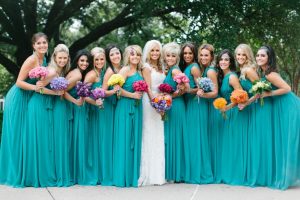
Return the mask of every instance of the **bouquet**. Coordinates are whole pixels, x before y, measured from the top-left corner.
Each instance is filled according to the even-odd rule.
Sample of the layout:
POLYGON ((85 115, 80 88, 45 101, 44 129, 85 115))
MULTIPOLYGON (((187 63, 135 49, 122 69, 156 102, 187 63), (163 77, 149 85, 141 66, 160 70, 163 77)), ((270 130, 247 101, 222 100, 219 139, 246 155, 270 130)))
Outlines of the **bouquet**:
POLYGON ((164 83, 159 85, 159 89, 162 93, 166 93, 170 94, 174 92, 173 88, 168 84, 164 83))
POLYGON ((241 103, 245 103, 247 102, 249 98, 247 92, 241 89, 238 89, 234 90, 231 94, 230 99, 232 103, 237 104, 241 103))
MULTIPOLYGON (((112 86, 119 85, 117 86, 122 87, 125 82, 125 81, 122 75, 118 74, 114 74, 109 78, 108 82, 108 86, 112 86)), ((120 91, 118 88, 117 95, 118 100, 120 97, 120 91)))
POLYGON ((77 83, 75 87, 77 95, 81 97, 89 97, 91 94, 91 85, 89 83, 85 83, 80 81, 78 82, 77 83))
POLYGON ((172 105, 172 97, 170 95, 162 94, 153 98, 150 103, 155 108, 157 112, 159 112, 163 121, 167 120, 167 118, 166 111, 170 109, 172 105))
POLYGON ((69 83, 68 80, 63 77, 55 77, 57 78, 53 78, 50 83, 50 85, 51 89, 56 90, 66 90, 68 86, 69 83))
MULTIPOLYGON (((184 73, 180 73, 176 75, 175 75, 173 79, 178 85, 185 84, 185 83, 189 83, 189 79, 188 78, 184 73)), ((181 89, 179 89, 175 92, 178 93, 182 92, 181 91, 181 89)))
POLYGON ((221 109, 224 109, 226 107, 227 103, 226 99, 222 98, 218 98, 214 100, 213 104, 215 108, 220 110, 224 119, 228 118, 227 117, 225 112, 221 111, 221 109))
POLYGON ((197 78, 197 83, 200 89, 202 89, 206 94, 206 92, 210 92, 214 89, 214 85, 211 79, 206 77, 200 77, 202 78, 197 78))
MULTIPOLYGON (((263 81, 259 80, 261 81, 256 81, 254 82, 252 88, 248 91, 254 95, 254 96, 258 94, 261 96, 264 91, 270 91, 272 90, 271 83, 267 81, 263 81)), ((260 97, 260 105, 263 106, 264 102, 262 97, 260 97)))
MULTIPOLYGON (((147 83, 143 80, 139 80, 141 81, 135 81, 133 84, 133 88, 135 92, 146 92, 148 91, 148 87, 147 83)), ((139 100, 136 100, 135 103, 136 107, 139 103, 139 100)))
MULTIPOLYGON (((105 96, 105 90, 101 88, 96 88, 93 90, 91 90, 91 98, 95 99, 93 100, 97 100, 99 99, 103 102, 104 99, 103 99, 105 96)), ((100 107, 98 108, 104 108, 103 104, 98 106, 100 107)))
MULTIPOLYGON (((30 79, 36 79, 41 80, 45 78, 48 74, 49 72, 47 68, 45 67, 36 67, 30 70, 28 75, 30 79)), ((44 88, 40 89, 40 93, 43 94, 43 89, 44 88)))

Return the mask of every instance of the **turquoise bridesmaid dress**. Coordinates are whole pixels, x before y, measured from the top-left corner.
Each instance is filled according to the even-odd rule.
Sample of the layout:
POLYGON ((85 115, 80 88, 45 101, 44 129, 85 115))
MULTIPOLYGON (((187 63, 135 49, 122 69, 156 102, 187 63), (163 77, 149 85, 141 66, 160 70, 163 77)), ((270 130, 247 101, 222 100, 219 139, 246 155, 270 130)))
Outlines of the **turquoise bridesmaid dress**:
MULTIPOLYGON (((286 189, 291 186, 300 185, 300 99, 293 92, 289 92, 289 93, 278 96, 273 96, 273 123, 274 138, 275 160, 275 174, 274 187, 278 189, 286 189)), ((277 89, 274 85, 272 89, 277 89)))
MULTIPOLYGON (((72 115, 69 126, 71 126, 70 130, 71 135, 70 144, 70 162, 71 178, 74 184, 87 185, 97 185, 97 178, 94 173, 94 160, 92 148, 93 148, 93 135, 90 130, 88 126, 88 120, 87 103, 85 103, 81 106, 78 106, 68 101, 68 106, 69 112, 73 113, 73 117, 72 115)), ((75 87, 68 91, 70 95, 77 99, 78 98, 75 87)))
MULTIPOLYGON (((189 169, 186 169, 186 182, 199 184, 202 183, 211 183, 213 180, 211 165, 211 160, 208 142, 208 101, 204 98, 197 98, 195 94, 189 94, 185 94, 186 100, 186 119, 188 119, 186 122, 186 126, 188 145, 188 149, 187 156, 189 156, 189 169)), ((195 63, 188 65, 184 72, 189 79, 191 88, 197 88, 194 78, 190 70, 194 67, 199 68, 199 66, 195 63)))
POLYGON ((33 94, 28 103, 28 108, 26 120, 26 129, 23 140, 24 142, 24 149, 23 158, 24 160, 22 184, 25 186, 41 187, 56 186, 55 159, 54 140, 53 107, 53 96, 51 95, 41 94, 37 92, 33 94))
MULTIPOLYGON (((21 187, 22 185, 21 181, 23 172, 23 140, 24 134, 26 127, 26 119, 28 107, 28 102, 33 93, 33 91, 24 90, 14 85, 8 92, 5 98, 5 105, 3 118, 2 133, 0 153, 0 184, 7 184, 16 187, 21 187)), ((29 78, 25 81, 31 84, 35 84, 37 80, 29 78)))
MULTIPOLYGON (((215 109, 213 105, 213 100, 214 102, 215 98, 210 98, 212 99, 206 99, 208 106, 208 140, 210 155, 211 165, 213 176, 213 182, 216 183, 220 183, 221 181, 221 171, 222 165, 221 166, 222 145, 222 138, 223 134, 222 133, 224 124, 224 120, 219 110, 215 109)), ((207 75, 208 71, 212 70, 217 73, 217 72, 216 68, 212 66, 207 66, 202 75, 202 77, 207 77, 207 75)))
MULTIPOLYGON (((117 116, 115 114, 114 128, 113 159, 113 184, 119 187, 137 187, 140 170, 141 148, 142 126, 142 104, 141 99, 138 105, 135 105, 136 99, 128 98, 122 96, 118 101, 116 109, 117 116)), ((123 86, 123 89, 129 92, 134 92, 132 85, 135 81, 138 81, 143 79, 141 75, 137 72, 127 78, 123 86)))
POLYGON ((69 129, 69 120, 71 114, 68 109, 68 101, 60 96, 53 96, 53 125, 54 133, 53 131, 54 144, 55 168, 56 175, 57 181, 57 186, 63 187, 64 186, 69 186, 73 184, 71 177, 70 164, 70 143, 71 133, 69 129))
MULTIPOLYGON (((180 97, 173 98, 172 106, 171 109, 166 112, 168 119, 164 123, 165 145, 165 172, 166 180, 171 181, 179 182, 184 180, 189 179, 189 158, 188 154, 189 152, 188 139, 188 134, 186 126, 186 111, 184 99, 181 95, 180 97)), ((172 66, 169 70, 164 82, 170 85, 175 91, 177 87, 177 83, 173 80, 172 73, 173 69, 179 69, 179 66, 172 66)))
MULTIPOLYGON (((224 122, 223 134, 222 139, 222 147, 221 170, 221 178, 224 183, 236 185, 240 185, 245 183, 246 170, 247 140, 247 135, 240 130, 239 131, 239 126, 243 126, 239 124, 238 113, 238 108, 234 107, 226 112, 227 118, 224 122)), ((225 75, 220 89, 220 93, 222 97, 226 99, 229 104, 230 102, 230 96, 234 89, 229 82, 230 76, 238 76, 234 73, 230 72, 225 75)))
MULTIPOLYGON (((274 165, 273 132, 272 117, 273 113, 272 104, 272 100, 270 97, 264 98, 264 105, 262 106, 260 105, 260 101, 259 99, 244 109, 249 112, 248 136, 247 171, 247 184, 251 186, 271 186, 273 182, 274 170, 275 165, 274 165)), ((245 83, 241 84, 250 89, 250 83, 245 81, 245 83), (246 84, 249 86, 245 86, 246 84)), ((265 80, 265 78, 262 79, 265 80)))

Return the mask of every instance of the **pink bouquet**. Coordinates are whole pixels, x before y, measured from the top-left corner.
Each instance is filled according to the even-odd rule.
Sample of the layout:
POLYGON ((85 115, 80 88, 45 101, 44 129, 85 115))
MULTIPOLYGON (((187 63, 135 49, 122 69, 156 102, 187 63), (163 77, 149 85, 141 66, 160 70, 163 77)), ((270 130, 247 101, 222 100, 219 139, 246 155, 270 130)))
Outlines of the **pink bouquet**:
MULTIPOLYGON (((48 74, 49 72, 47 68, 45 67, 36 67, 30 70, 28 75, 30 79, 36 79, 41 80, 45 78, 48 74)), ((43 94, 43 89, 44 88, 40 89, 40 93, 43 94)))
MULTIPOLYGON (((178 85, 183 85, 190 82, 189 81, 189 80, 187 76, 183 73, 178 73, 180 74, 175 75, 173 79, 178 85)), ((181 91, 181 90, 177 85, 177 91, 176 89, 175 93, 180 93, 181 91)))
MULTIPOLYGON (((146 92, 148 91, 148 87, 147 83, 143 80, 139 80, 141 81, 135 81, 133 84, 133 88, 135 92, 146 92)), ((136 100, 135 105, 138 105, 139 104, 139 100, 136 100)))

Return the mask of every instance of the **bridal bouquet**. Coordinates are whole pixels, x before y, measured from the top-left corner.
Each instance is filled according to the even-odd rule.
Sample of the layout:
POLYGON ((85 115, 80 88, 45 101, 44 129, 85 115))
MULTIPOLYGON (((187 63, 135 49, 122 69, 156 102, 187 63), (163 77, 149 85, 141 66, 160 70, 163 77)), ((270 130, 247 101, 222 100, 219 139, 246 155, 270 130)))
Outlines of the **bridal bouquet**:
MULTIPOLYGON (((135 81, 133 84, 133 88, 135 92, 148 92, 148 87, 147 83, 143 80, 139 80, 141 81, 135 81)), ((138 99, 135 101, 135 102, 136 107, 139 103, 139 100, 138 99)))
MULTIPOLYGON (((187 76, 183 73, 178 73, 180 74, 175 75, 173 79, 178 85, 183 85, 190 82, 187 76)), ((176 93, 180 93, 181 91, 181 89, 177 89, 176 92, 176 93)))
MULTIPOLYGON (((259 80, 261 81, 256 81, 254 82, 252 88, 248 91, 254 95, 254 96, 258 94, 261 95, 265 91, 270 91, 272 90, 271 83, 265 80, 259 80)), ((260 105, 263 106, 264 102, 263 98, 261 96, 260 98, 260 105)))
MULTIPOLYGON (((118 74, 114 74, 109 78, 108 82, 108 86, 113 86, 117 85, 118 87, 122 87, 125 82, 125 81, 122 75, 118 74)), ((121 94, 120 91, 120 89, 118 89, 117 92, 117 98, 119 99, 121 94)))
MULTIPOLYGON (((45 78, 48 74, 49 72, 47 68, 45 67, 36 67, 30 70, 28 75, 30 79, 36 79, 41 80, 45 78)), ((43 88, 41 88, 40 91, 41 94, 43 94, 43 88)))
MULTIPOLYGON (((101 88, 96 88, 93 90, 91 90, 91 98, 93 98, 95 100, 101 100, 102 103, 104 100, 103 98, 105 97, 105 90, 101 88)), ((98 108, 104 108, 103 103, 101 105, 97 105, 100 107, 98 108)))
POLYGON ((159 112, 163 121, 167 120, 167 116, 166 111, 170 109, 172 105, 172 97, 170 95, 166 94, 161 94, 155 97, 151 100, 151 105, 155 108, 157 112, 159 112))
POLYGON ((226 99, 222 98, 218 98, 214 100, 213 104, 216 109, 220 110, 223 117, 225 119, 227 118, 226 113, 221 110, 224 109, 226 107, 227 103, 226 99))

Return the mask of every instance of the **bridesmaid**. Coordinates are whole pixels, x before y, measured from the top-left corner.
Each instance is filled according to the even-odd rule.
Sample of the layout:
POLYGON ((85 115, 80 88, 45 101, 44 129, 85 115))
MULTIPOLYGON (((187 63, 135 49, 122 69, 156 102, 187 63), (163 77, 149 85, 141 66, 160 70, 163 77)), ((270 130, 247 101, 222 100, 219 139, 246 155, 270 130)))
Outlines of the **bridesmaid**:
MULTIPOLYGON (((265 122, 261 120, 262 118, 257 116, 264 116, 263 112, 267 115, 265 117, 271 118, 271 111, 269 114, 265 113, 264 109, 265 108, 261 108, 260 104, 252 103, 257 97, 252 95, 249 91, 251 88, 253 82, 259 79, 257 72, 255 63, 253 53, 251 49, 248 45, 244 44, 240 44, 235 51, 235 56, 239 67, 241 72, 240 77, 240 82, 243 89, 247 91, 250 98, 246 105, 249 105, 243 111, 238 113, 240 123, 239 130, 247 135, 248 139, 247 168, 247 184, 251 186, 259 185, 264 186, 270 186, 272 182, 272 144, 271 142, 273 137, 272 132, 271 124, 265 124, 265 122)), ((243 105, 239 108, 242 109, 243 105)))
MULTIPOLYGON (((299 185, 300 177, 300 103, 300 99, 292 92, 290 87, 281 77, 277 71, 276 58, 274 50, 269 46, 262 46, 258 51, 256 57, 257 64, 259 65, 259 70, 262 75, 262 79, 269 81, 272 85, 273 90, 270 92, 264 92, 262 95, 263 98, 272 96, 273 102, 273 128, 274 140, 275 162, 273 162, 275 172, 274 181, 274 187, 280 189, 286 189, 291 186, 299 185)), ((264 124, 270 124, 270 118, 259 118, 264 120, 264 124)), ((266 100, 265 103, 263 107, 266 105, 266 100)), ((272 143, 270 139, 269 143, 272 143)))
MULTIPOLYGON (((68 186, 72 185, 71 179, 69 159, 70 159, 69 145, 70 137, 70 133, 68 125, 68 116, 67 101, 61 96, 55 96, 53 99, 53 128, 54 148, 53 148, 55 159, 55 166, 57 182, 57 186, 68 186)), ((70 68, 70 63, 69 50, 67 46, 63 44, 58 44, 54 49, 49 66, 49 70, 50 69, 56 72, 56 77, 65 77, 70 68)))
POLYGON ((162 60, 162 46, 160 42, 156 40, 151 40, 146 43, 143 52, 143 58, 144 66, 142 72, 143 76, 149 87, 148 95, 143 95, 143 127, 141 162, 139 184, 143 186, 148 185, 161 185, 165 183, 165 161, 164 138, 164 124, 159 113, 150 105, 150 100, 159 93, 158 86, 162 84, 165 78, 165 75, 163 71, 162 60))
POLYGON ((210 183, 213 179, 211 167, 209 147, 208 144, 208 102, 203 98, 197 98, 196 94, 198 90, 197 84, 197 80, 201 75, 199 66, 196 62, 197 58, 197 51, 195 46, 191 43, 187 43, 182 46, 180 56, 180 60, 179 65, 182 72, 183 70, 190 81, 190 89, 186 95, 185 93, 186 101, 186 119, 188 119, 186 128, 188 133, 187 138, 189 146, 187 154, 189 157, 189 164, 187 164, 186 173, 186 182, 201 184, 202 183, 210 183))
POLYGON ((198 98, 203 102, 207 102, 208 109, 204 110, 201 110, 203 116, 208 116, 207 123, 208 141, 210 156, 212 175, 213 173, 213 181, 216 183, 220 183, 220 171, 221 167, 220 163, 221 159, 221 141, 222 133, 221 135, 222 126, 224 121, 220 114, 220 112, 214 108, 213 104, 213 100, 218 96, 218 85, 217 70, 212 63, 214 59, 214 47, 209 44, 204 44, 199 47, 198 52, 198 61, 201 67, 202 77, 206 77, 211 79, 214 85, 213 91, 204 93, 203 89, 198 89, 197 94, 198 98), (208 112, 205 115, 204 111, 208 112))
POLYGON ((54 145, 54 135, 53 112, 53 95, 62 95, 65 91, 55 91, 48 89, 50 81, 57 76, 58 71, 52 67, 48 67, 49 74, 42 81, 47 87, 43 88, 43 93, 37 92, 33 94, 28 103, 28 108, 26 120, 26 130, 24 134, 24 144, 26 144, 24 151, 24 166, 23 177, 22 181, 25 186, 42 187, 55 186, 57 185, 55 152, 54 145))
POLYGON ((117 90, 111 87, 108 87, 108 81, 111 76, 119 72, 121 68, 122 52, 117 46, 113 45, 109 45, 105 50, 105 55, 107 66, 107 68, 103 79, 103 83, 102 87, 106 92, 106 97, 103 103, 104 107, 102 111, 105 118, 101 119, 101 123, 103 128, 103 136, 102 141, 103 139, 103 144, 101 148, 102 150, 101 154, 103 159, 103 179, 100 185, 112 185, 113 183, 113 142, 114 122, 115 110, 117 101, 116 94, 115 96, 117 90))
POLYGON ((93 177, 92 154, 90 150, 90 139, 89 128, 87 125, 87 118, 86 107, 83 103, 84 99, 77 96, 75 87, 78 81, 83 81, 87 72, 90 71, 92 61, 90 53, 86 50, 79 50, 76 54, 71 67, 71 71, 68 72, 66 78, 69 82, 68 86, 67 91, 64 96, 68 101, 69 125, 70 137, 71 135, 70 144, 70 164, 71 178, 74 184, 91 185, 96 185, 95 178, 93 177))
MULTIPOLYGON (((86 106, 87 110, 88 118, 88 123, 89 135, 91 135, 90 140, 90 150, 92 154, 93 160, 93 176, 96 180, 94 181, 98 184, 101 184, 103 180, 103 176, 107 173, 103 169, 103 165, 107 162, 106 160, 112 157, 107 158, 105 157, 106 149, 102 148, 105 146, 103 141, 103 137, 106 124, 102 123, 105 117, 104 113, 104 109, 99 109, 100 106, 103 106, 103 102, 100 100, 95 100, 89 97, 84 100, 90 104, 86 106)), ((96 88, 101 88, 103 80, 105 69, 105 54, 104 49, 97 47, 92 49, 91 53, 93 57, 93 69, 87 73, 86 77, 84 82, 92 84, 91 85, 92 90, 96 88)))
MULTIPOLYGON (((167 111, 168 119, 164 122, 165 142, 165 156, 166 178, 169 181, 173 181, 177 182, 184 181, 186 177, 186 164, 189 164, 189 157, 185 154, 188 154, 188 146, 187 141, 188 135, 186 127, 186 112, 184 100, 182 94, 184 92, 174 92, 172 96, 173 100, 171 109, 167 111)), ((178 66, 180 49, 179 45, 173 42, 174 43, 169 43, 163 46, 163 55, 164 61, 168 70, 166 78, 163 82, 169 84, 174 90, 177 90, 177 83, 173 79, 173 77, 181 72, 178 66)), ((180 91, 184 91, 186 88, 180 88, 180 91)))
POLYGON ((142 127, 142 118, 143 114, 142 109, 142 102, 135 106, 135 101, 140 100, 142 96, 142 93, 134 91, 132 86, 135 81, 143 80, 141 73, 142 62, 141 59, 142 51, 140 47, 136 45, 132 45, 125 48, 124 59, 124 66, 119 73, 125 78, 125 82, 121 90, 121 97, 117 103, 116 112, 119 115, 115 115, 114 128, 113 161, 113 181, 115 186, 122 187, 138 187, 138 182, 140 166, 142 127))
MULTIPOLYGON (((221 180, 225 183, 231 184, 238 185, 244 184, 245 180, 246 170, 246 146, 246 136, 238 128, 239 123, 238 120, 238 108, 232 102, 222 111, 226 111, 227 118, 224 123, 222 134, 222 145, 221 168, 221 180)), ((233 90, 237 89, 241 89, 241 84, 240 86, 239 80, 235 72, 236 71, 236 67, 234 58, 232 54, 229 50, 225 49, 226 50, 221 51, 217 58, 216 64, 218 69, 218 77, 220 88, 220 95, 228 101, 226 102, 230 102, 230 97, 233 90)))
POLYGON ((34 91, 39 91, 44 85, 40 83, 35 84, 36 80, 30 79, 28 78, 28 74, 31 69, 41 66, 46 66, 45 58, 44 56, 48 49, 48 41, 47 36, 43 33, 37 33, 33 35, 32 40, 33 54, 26 59, 21 68, 15 85, 9 90, 5 98, 5 109, 3 118, 2 135, 0 153, 0 184, 6 184, 17 187, 22 185, 21 181, 23 173, 23 148, 25 148, 23 141, 23 135, 25 131, 24 125, 27 114, 27 105, 30 98, 34 91))

